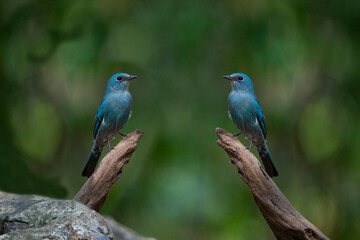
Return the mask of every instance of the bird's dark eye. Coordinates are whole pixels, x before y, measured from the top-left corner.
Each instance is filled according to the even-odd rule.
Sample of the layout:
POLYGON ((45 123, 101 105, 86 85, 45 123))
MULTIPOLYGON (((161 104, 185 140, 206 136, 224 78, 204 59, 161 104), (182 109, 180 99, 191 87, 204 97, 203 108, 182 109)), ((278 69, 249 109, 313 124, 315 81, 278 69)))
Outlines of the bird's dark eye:
POLYGON ((120 81, 121 79, 122 81, 122 77, 120 76, 119 75, 116 79, 120 81))
POLYGON ((242 76, 239 76, 238 78, 240 81, 244 79, 242 76))

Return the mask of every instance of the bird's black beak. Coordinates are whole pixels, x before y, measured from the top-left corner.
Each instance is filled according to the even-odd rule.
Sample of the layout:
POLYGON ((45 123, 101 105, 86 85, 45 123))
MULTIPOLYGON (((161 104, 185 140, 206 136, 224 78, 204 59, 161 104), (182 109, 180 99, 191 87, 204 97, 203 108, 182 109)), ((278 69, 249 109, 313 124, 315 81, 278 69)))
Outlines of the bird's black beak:
POLYGON ((230 75, 226 75, 222 77, 229 80, 233 80, 232 79, 230 75))
POLYGON ((138 77, 134 75, 130 75, 128 78, 128 82, 129 81, 136 78, 138 77))

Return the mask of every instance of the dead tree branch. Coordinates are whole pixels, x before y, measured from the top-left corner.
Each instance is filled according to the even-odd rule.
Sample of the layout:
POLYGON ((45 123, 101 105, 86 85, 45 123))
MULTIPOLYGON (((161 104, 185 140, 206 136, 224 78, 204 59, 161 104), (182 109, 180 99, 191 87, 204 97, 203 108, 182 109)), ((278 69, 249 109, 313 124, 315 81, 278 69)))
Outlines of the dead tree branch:
POLYGON ((330 239, 305 218, 295 209, 273 181, 262 168, 260 163, 257 158, 230 133, 220 128, 216 128, 216 132, 219 138, 217 142, 227 153, 232 163, 236 165, 241 178, 249 187, 253 195, 255 201, 261 212, 277 239, 282 240, 328 240, 330 239))
POLYGON ((77 201, 98 212, 99 212, 106 199, 106 198, 111 186, 117 181, 121 174, 123 166, 127 163, 135 150, 136 150, 138 141, 139 141, 143 134, 143 131, 139 130, 135 130, 122 139, 101 161, 97 169, 87 181, 73 199, 73 200, 77 201))

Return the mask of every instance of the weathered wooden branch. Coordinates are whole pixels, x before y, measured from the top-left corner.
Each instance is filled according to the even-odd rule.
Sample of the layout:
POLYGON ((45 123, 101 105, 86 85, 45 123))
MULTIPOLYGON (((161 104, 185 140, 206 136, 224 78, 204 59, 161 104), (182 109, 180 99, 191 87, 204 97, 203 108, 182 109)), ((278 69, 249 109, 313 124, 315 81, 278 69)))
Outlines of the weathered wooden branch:
POLYGON ((143 134, 143 131, 139 130, 135 130, 122 139, 101 161, 95 172, 92 175, 86 182, 80 190, 75 196, 73 200, 77 201, 98 212, 99 212, 106 199, 106 198, 111 186, 117 181, 121 174, 123 166, 127 163, 135 150, 136 150, 138 141, 139 141, 143 134))
POLYGON ((216 132, 219 138, 217 142, 227 153, 230 158, 231 162, 237 166, 240 176, 245 183, 249 186, 255 200, 261 212, 277 239, 282 240, 300 240, 304 239, 309 240, 330 240, 324 234, 298 212, 291 204, 285 196, 263 169, 257 158, 240 143, 240 141, 230 133, 220 128, 216 128, 216 132))

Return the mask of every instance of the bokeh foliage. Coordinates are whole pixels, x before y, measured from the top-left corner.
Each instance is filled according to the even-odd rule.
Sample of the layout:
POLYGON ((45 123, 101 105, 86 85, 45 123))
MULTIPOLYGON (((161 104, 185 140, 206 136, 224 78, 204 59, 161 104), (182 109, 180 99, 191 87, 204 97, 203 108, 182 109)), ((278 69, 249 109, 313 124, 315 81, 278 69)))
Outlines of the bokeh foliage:
POLYGON ((232 0, 218 1, 193 0, 173 1, 158 0, 150 1, 40 1, 23 0, 19 1, 0 1, 1 47, 0 71, 1 85, 0 186, 2 190, 21 193, 33 193, 62 198, 71 198, 86 180, 79 176, 91 149, 94 116, 102 98, 107 80, 115 72, 126 72, 140 76, 130 84, 133 97, 133 116, 124 129, 127 133, 137 128, 143 129, 145 134, 138 148, 119 181, 113 187, 102 211, 143 234, 161 239, 274 239, 246 187, 242 182, 224 152, 216 143, 215 127, 220 126, 232 132, 237 131, 227 115, 227 96, 230 90, 229 83, 220 76, 236 72, 245 72, 253 79, 258 98, 266 116, 268 135, 268 144, 280 175, 275 181, 297 209, 332 239, 360 239, 360 233, 360 111, 360 43, 360 2, 352 0, 334 1, 284 1, 276 0, 236 1, 232 0))

